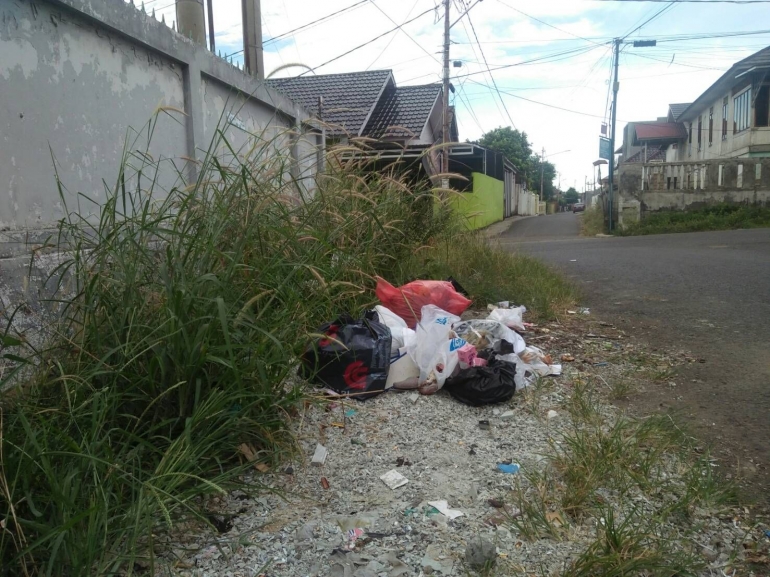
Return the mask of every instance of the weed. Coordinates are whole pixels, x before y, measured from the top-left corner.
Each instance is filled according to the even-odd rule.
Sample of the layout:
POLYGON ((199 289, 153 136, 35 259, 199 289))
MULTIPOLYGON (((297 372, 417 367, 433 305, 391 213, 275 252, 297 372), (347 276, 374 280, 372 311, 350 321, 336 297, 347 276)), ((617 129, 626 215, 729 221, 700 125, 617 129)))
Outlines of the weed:
POLYGON ((523 489, 520 481, 516 486, 516 503, 518 510, 518 514, 508 516, 507 522, 518 531, 521 536, 532 541, 544 538, 549 538, 559 541, 562 536, 565 520, 554 508, 556 504, 555 493, 556 495, 555 480, 548 469, 541 472, 533 471, 525 472, 525 478, 529 487, 528 490, 523 489))
POLYGON ((770 207, 765 207, 724 203, 691 211, 671 211, 649 214, 643 220, 613 231, 616 235, 623 236, 716 230, 770 227, 770 207))
POLYGON ((581 224, 581 234, 584 236, 595 236, 598 234, 605 232, 604 214, 599 206, 593 206, 586 209, 583 214, 581 224))
POLYGON ((702 565, 695 556, 674 546, 671 542, 659 533, 655 520, 649 521, 635 508, 621 520, 617 519, 612 507, 600 510, 600 518, 597 524, 597 538, 580 556, 565 573, 565 577, 586 577, 600 575, 607 577, 620 577, 630 575, 682 576, 696 576, 702 565))

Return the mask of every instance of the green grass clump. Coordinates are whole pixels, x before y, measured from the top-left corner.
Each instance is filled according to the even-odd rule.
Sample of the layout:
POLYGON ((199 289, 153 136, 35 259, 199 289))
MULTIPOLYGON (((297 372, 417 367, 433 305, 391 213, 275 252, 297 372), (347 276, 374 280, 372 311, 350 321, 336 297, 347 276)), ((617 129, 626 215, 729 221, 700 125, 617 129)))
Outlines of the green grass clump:
POLYGON ((589 207, 582 213, 581 222, 581 234, 584 236, 595 236, 598 234, 605 233, 604 213, 599 205, 589 207))
POLYGON ((724 203, 700 209, 689 211, 674 211, 660 212, 649 214, 641 221, 629 224, 621 229, 616 229, 613 233, 619 236, 628 236, 670 233, 770 227, 770 207, 764 206, 751 206, 724 203))
POLYGON ((20 383, 21 372, 13 370, 2 376, 0 404, 0 574, 47 575, 132 574, 137 562, 153 569, 162 534, 182 517, 205 522, 205 497, 242 485, 249 463, 241 463, 238 446, 247 442, 262 463, 273 464, 294 450, 286 418, 305 393, 294 377, 298 354, 321 323, 375 304, 375 274, 397 284, 413 278, 457 278, 480 304, 503 298, 526 304, 539 314, 548 315, 557 301, 571 296, 571 287, 540 263, 487 246, 480 237, 463 234, 429 189, 397 175, 358 164, 329 161, 326 173, 311 181, 300 179, 281 139, 252 138, 244 150, 235 150, 220 132, 197 171, 197 179, 161 190, 165 160, 154 160, 147 149, 127 153, 120 172, 95 218, 72 212, 61 222, 58 247, 65 260, 50 280, 60 282, 55 300, 62 316, 53 340, 40 349, 8 331, 0 332, 0 354, 32 375, 20 383))

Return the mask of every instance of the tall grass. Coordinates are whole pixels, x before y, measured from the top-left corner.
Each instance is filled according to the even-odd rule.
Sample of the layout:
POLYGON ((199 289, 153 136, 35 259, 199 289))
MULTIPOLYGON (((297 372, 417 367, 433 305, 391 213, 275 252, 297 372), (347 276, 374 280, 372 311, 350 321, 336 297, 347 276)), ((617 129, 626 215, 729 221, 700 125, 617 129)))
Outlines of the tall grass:
POLYGON ((138 560, 153 565, 160 535, 182 517, 204 519, 203 498, 241 484, 248 463, 240 463, 237 446, 248 442, 264 463, 276 462, 293 450, 286 417, 304 392, 292 377, 298 355, 316 326, 346 311, 355 313, 372 304, 375 274, 397 283, 412 277, 451 273, 480 299, 503 297, 527 304, 546 315, 556 300, 570 297, 570 287, 536 262, 513 257, 486 246, 479 237, 459 237, 447 210, 435 207, 432 192, 401 177, 354 163, 327 162, 328 172, 310 183, 296 179, 291 159, 272 153, 277 142, 265 138, 247 150, 234 150, 221 131, 210 152, 198 167, 196 181, 160 191, 162 165, 145 151, 127 154, 120 173, 95 219, 72 212, 60 224, 59 247, 66 257, 54 276, 75 288, 57 292, 63 313, 53 343, 34 349, 5 329, 2 352, 12 361, 32 367, 32 377, 2 395, 0 434, 0 575, 131 575, 138 560))

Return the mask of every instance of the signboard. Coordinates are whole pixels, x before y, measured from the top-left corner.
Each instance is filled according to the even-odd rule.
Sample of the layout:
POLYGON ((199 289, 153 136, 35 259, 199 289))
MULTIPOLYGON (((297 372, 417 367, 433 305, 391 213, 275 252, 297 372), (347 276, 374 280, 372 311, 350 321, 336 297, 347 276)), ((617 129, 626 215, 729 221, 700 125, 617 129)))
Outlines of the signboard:
POLYGON ((599 158, 608 160, 612 160, 612 153, 611 144, 610 138, 600 137, 599 148, 599 158))

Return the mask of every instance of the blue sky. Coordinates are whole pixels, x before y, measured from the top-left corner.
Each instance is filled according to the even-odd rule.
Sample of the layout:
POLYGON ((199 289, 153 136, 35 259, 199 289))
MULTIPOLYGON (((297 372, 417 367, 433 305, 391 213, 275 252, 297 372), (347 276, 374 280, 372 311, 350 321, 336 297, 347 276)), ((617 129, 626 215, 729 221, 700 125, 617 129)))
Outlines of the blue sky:
MULTIPOLYGON (((610 72, 610 39, 625 35, 666 6, 665 12, 630 35, 628 39, 670 39, 654 48, 625 47, 621 53, 618 134, 626 121, 652 119, 667 114, 667 103, 692 101, 736 61, 770 44, 770 33, 730 38, 714 38, 683 41, 672 36, 752 31, 770 28, 770 3, 744 4, 693 2, 664 3, 658 2, 575 0, 483 0, 452 28, 451 58, 464 64, 452 70, 461 139, 473 139, 498 126, 511 125, 526 132, 537 151, 544 147, 561 176, 561 186, 582 188, 585 176, 591 179, 601 125, 606 114, 610 72), (508 66, 487 74, 484 57, 491 67, 508 66), (492 77, 501 93, 502 99, 494 91, 492 77)), ((283 33, 355 4, 356 0, 262 0, 264 38, 281 36, 280 40, 266 45, 265 68, 269 72, 287 64, 317 66, 440 4, 439 0, 370 0, 323 22, 287 36, 283 33)), ((432 10, 397 31, 316 70, 318 74, 392 68, 399 85, 440 82, 443 23, 432 10)), ((228 54, 242 49, 240 0, 213 0, 217 48, 228 54)), ((146 6, 166 15, 167 22, 174 19, 174 7, 169 0, 151 0, 146 6)), ((460 15, 461 0, 452 7, 452 22, 460 15)), ((288 68, 277 76, 298 74, 301 68, 288 68)))

